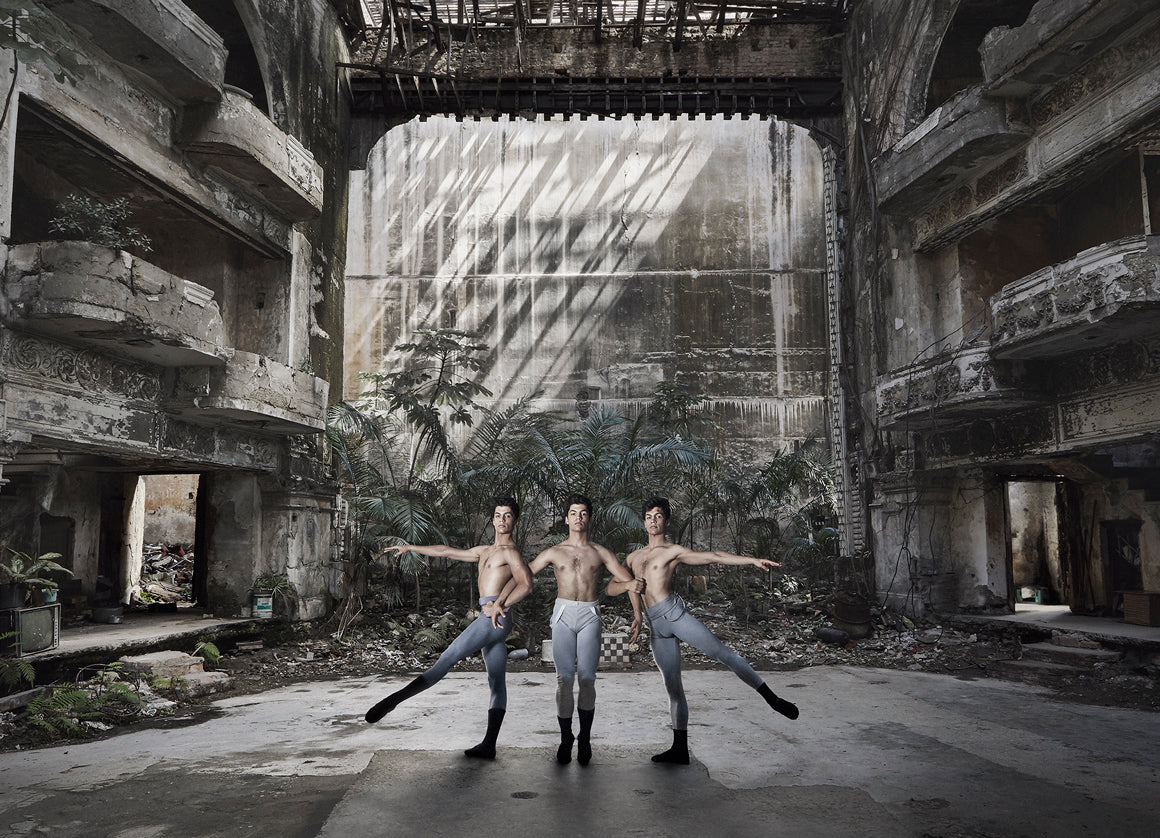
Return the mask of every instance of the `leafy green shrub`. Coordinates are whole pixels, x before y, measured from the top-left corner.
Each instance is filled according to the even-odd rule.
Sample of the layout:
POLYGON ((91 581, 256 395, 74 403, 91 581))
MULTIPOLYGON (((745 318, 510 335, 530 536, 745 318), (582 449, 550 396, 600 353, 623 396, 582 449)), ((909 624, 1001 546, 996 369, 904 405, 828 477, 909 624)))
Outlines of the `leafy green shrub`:
POLYGON ((193 655, 203 657, 204 665, 212 669, 216 667, 221 657, 221 652, 215 644, 207 640, 204 640, 199 642, 193 651, 193 655))
MULTIPOLYGON (((19 691, 24 684, 30 688, 34 686, 35 672, 31 664, 26 660, 15 658, 0 658, 0 687, 5 695, 19 691)), ((15 637, 17 632, 8 632, 0 635, 0 643, 15 637)))
POLYGON ((152 240, 137 228, 125 226, 124 222, 130 214, 128 199, 122 197, 107 202, 86 196, 70 194, 57 204, 57 213, 50 221, 50 230, 69 239, 81 240, 120 250, 129 247, 145 252, 152 250, 152 240))
POLYGON ((53 738, 90 736, 94 732, 139 716, 144 706, 144 702, 134 683, 124 680, 123 666, 119 663, 84 668, 79 674, 76 684, 71 686, 52 685, 29 703, 25 717, 27 722, 53 738), (86 678, 90 670, 96 670, 86 678))

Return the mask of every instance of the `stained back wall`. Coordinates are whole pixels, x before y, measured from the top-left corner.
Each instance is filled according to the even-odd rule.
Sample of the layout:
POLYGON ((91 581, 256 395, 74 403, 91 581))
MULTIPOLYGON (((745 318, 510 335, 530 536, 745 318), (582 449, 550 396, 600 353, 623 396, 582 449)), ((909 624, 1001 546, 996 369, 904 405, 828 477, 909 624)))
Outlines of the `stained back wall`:
POLYGON ((420 328, 482 329, 494 354, 483 382, 501 403, 541 390, 543 406, 575 412, 585 400, 598 399, 631 411, 647 400, 658 380, 675 378, 714 400, 734 447, 753 457, 825 428, 826 347, 825 264, 821 153, 804 130, 774 120, 680 119, 630 121, 413 121, 390 131, 372 151, 365 170, 352 172, 347 263, 346 394, 359 392, 358 371, 391 368, 399 361, 392 347, 420 328))

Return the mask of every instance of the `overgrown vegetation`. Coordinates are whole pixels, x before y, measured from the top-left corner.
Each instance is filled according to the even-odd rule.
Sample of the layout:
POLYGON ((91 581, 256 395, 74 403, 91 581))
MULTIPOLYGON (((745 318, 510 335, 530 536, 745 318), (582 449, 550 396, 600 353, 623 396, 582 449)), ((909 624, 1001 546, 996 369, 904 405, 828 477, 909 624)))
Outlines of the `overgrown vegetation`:
POLYGON ((131 213, 128 199, 123 197, 108 201, 70 193, 58 203, 56 214, 49 222, 50 230, 71 240, 80 240, 120 250, 131 247, 146 253, 152 249, 151 239, 137 228, 124 224, 131 213))
POLYGON ((534 409, 535 393, 497 411, 479 401, 492 394, 477 383, 489 349, 478 334, 453 330, 419 331, 415 341, 397 346, 408 358, 396 372, 363 374, 368 389, 360 398, 333 406, 328 417, 327 440, 350 507, 344 600, 338 616, 340 635, 358 612, 370 569, 381 562, 390 605, 400 606, 409 590, 411 607, 420 607, 430 562, 409 552, 387 562, 382 551, 390 545, 442 543, 464 546, 485 542, 490 519, 489 497, 513 495, 524 510, 514 536, 526 556, 565 536, 559 510, 568 493, 578 492, 592 498, 595 508, 589 537, 622 555, 640 545, 644 534, 639 502, 657 493, 674 500, 673 538, 687 543, 693 538, 730 551, 787 560, 804 567, 827 561, 832 552, 834 489, 823 447, 809 440, 795 450, 779 452, 755 467, 722 458, 711 441, 717 427, 704 399, 675 382, 660 382, 649 404, 634 418, 598 405, 580 420, 534 409))
POLYGON ((135 678, 125 673, 121 664, 114 663, 90 668, 79 675, 74 685, 52 685, 30 702, 25 713, 26 722, 50 739, 86 737, 136 718, 142 711, 144 702, 135 678))

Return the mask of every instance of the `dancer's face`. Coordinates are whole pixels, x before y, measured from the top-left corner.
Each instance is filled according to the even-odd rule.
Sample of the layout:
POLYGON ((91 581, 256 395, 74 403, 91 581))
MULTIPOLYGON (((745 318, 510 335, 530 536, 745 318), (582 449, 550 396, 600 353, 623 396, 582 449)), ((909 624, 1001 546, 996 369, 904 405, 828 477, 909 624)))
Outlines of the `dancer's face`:
POLYGON ((644 517, 645 527, 646 531, 651 535, 664 534, 667 524, 667 520, 664 513, 660 507, 653 507, 646 512, 644 517))
POLYGON ((574 504, 570 506, 566 515, 566 522, 571 532, 583 532, 587 530, 590 519, 590 513, 587 507, 582 504, 574 504))
POLYGON ((516 522, 516 518, 513 510, 507 506, 497 506, 493 512, 493 525, 497 534, 510 534, 514 528, 516 522))

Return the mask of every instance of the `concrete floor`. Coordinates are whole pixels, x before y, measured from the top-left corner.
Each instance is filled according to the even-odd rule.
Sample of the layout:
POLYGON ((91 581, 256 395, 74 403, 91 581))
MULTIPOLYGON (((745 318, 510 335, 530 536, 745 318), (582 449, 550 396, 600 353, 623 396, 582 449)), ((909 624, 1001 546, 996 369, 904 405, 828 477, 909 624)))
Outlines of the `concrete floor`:
POLYGON ((729 672, 689 671, 684 674, 691 707, 690 743, 695 763, 687 768, 652 765, 648 756, 669 746, 667 699, 655 670, 601 673, 592 764, 556 766, 553 673, 514 673, 509 679, 509 710, 495 763, 468 761, 460 750, 479 741, 485 720, 486 682, 481 673, 454 673, 373 727, 361 720, 366 708, 409 677, 310 683, 216 702, 214 716, 186 726, 140 730, 102 741, 0 756, 0 834, 136 838, 251 835, 310 836, 466 834, 696 836, 1141 836, 1155 834, 1160 808, 1160 726, 1154 713, 1060 703, 1040 688, 992 680, 974 682, 924 673, 833 667, 768 674, 770 686, 803 707, 796 723, 775 715, 729 672))

